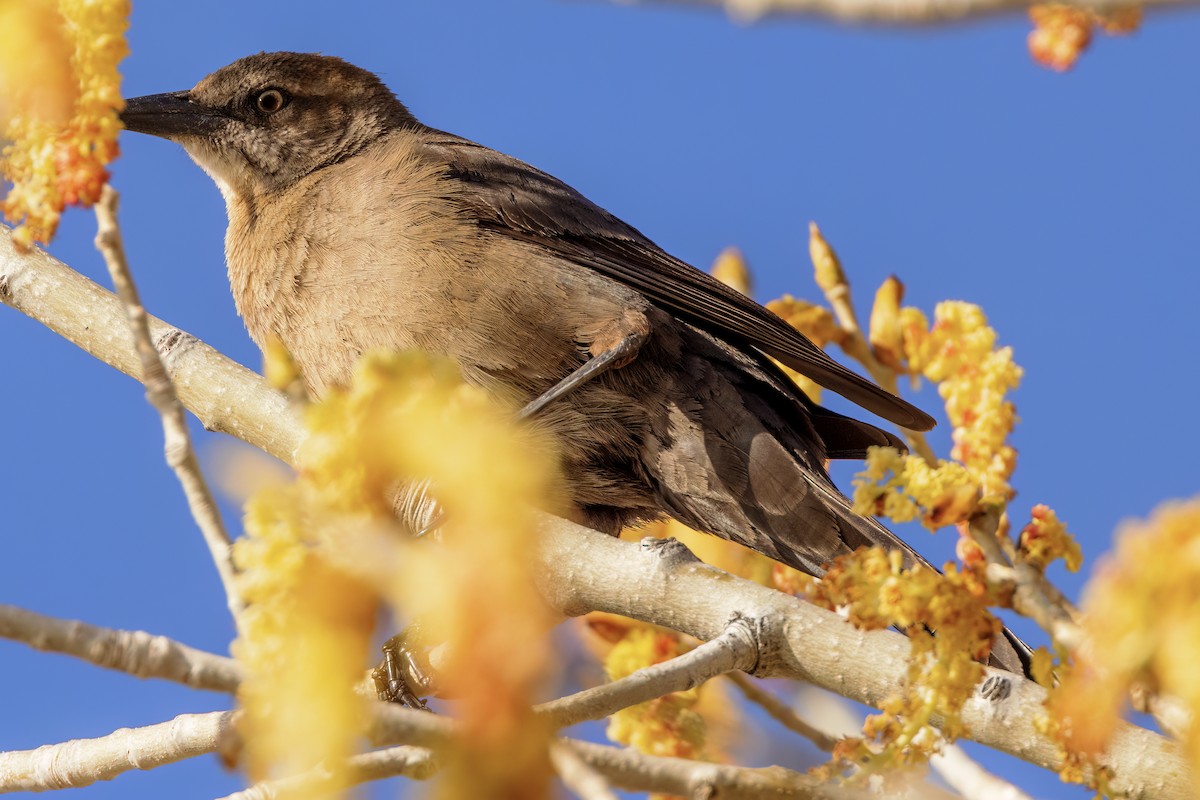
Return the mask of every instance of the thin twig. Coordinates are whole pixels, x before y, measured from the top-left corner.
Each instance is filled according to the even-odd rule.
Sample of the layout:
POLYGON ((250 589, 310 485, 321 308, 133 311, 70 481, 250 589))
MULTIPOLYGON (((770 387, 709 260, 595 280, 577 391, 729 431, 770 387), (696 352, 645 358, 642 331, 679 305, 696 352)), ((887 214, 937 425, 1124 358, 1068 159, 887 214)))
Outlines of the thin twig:
POLYGON ((563 740, 580 759, 605 777, 614 786, 622 789, 698 798, 719 797, 723 800, 762 800, 768 798, 809 798, 813 800, 865 800, 869 795, 865 789, 821 783, 809 776, 779 767, 755 769, 643 754, 627 748, 617 748, 574 740, 563 740))
POLYGON ((1057 589, 1051 589, 1043 574, 1020 559, 1019 553, 1013 552, 1014 563, 1001 548, 998 535, 1000 514, 997 510, 988 508, 968 519, 968 533, 983 552, 988 561, 987 576, 990 581, 1011 586, 1014 590, 1012 604, 1015 611, 1034 620, 1060 645, 1072 650, 1082 641, 1082 632, 1073 619, 1073 608, 1057 589))
POLYGON ((68 654, 102 667, 126 673, 141 678, 157 678, 174 681, 193 688, 233 693, 240 682, 242 673, 240 665, 232 659, 192 648, 169 638, 140 631, 119 630, 41 615, 10 605, 0 604, 0 637, 24 643, 39 650, 68 654))
POLYGON ((353 756, 336 772, 323 765, 300 775, 257 783, 243 790, 226 796, 220 800, 285 800, 296 797, 309 798, 319 796, 324 793, 335 793, 348 786, 400 776, 423 781, 436 773, 438 765, 432 752, 423 748, 400 745, 353 756))
POLYGON ((572 695, 544 703, 537 707, 537 712, 552 719, 557 727, 567 727, 586 720, 601 719, 619 710, 669 694, 693 688, 716 676, 736 670, 752 670, 757 662, 758 650, 753 627, 745 618, 737 618, 718 637, 668 661, 641 669, 617 681, 581 691, 572 695))
POLYGON ((147 313, 142 304, 126 259, 117 217, 118 193, 106 184, 95 208, 98 225, 95 245, 104 257, 118 296, 122 301, 142 367, 147 400, 160 413, 164 435, 164 453, 168 464, 175 473, 183 489, 192 515, 203 535, 225 591, 228 608, 237 622, 243 607, 237 590, 231 552, 231 541, 223 523, 215 500, 203 475, 188 432, 185 413, 151 335, 147 313))
POLYGON ((1032 800, 1027 794, 1008 781, 986 770, 970 757, 959 746, 952 744, 944 744, 939 752, 930 758, 930 766, 956 791, 966 800, 1032 800))
POLYGON ((239 712, 223 711, 179 716, 167 722, 133 729, 120 729, 106 736, 41 746, 35 750, 0 752, 0 792, 41 791, 88 786, 98 781, 107 780, 134 769, 146 770, 218 750, 226 738, 232 735, 239 712))
POLYGON ((549 753, 551 762, 563 784, 581 800, 617 800, 617 796, 605 778, 582 759, 570 745, 560 741, 551 744, 549 753))
POLYGON ((756 680, 740 672, 731 672, 724 676, 735 684, 748 700, 758 705, 771 717, 788 729, 803 736, 819 749, 825 752, 832 752, 838 741, 837 737, 827 734, 801 718, 790 706, 771 693, 761 688, 756 680))

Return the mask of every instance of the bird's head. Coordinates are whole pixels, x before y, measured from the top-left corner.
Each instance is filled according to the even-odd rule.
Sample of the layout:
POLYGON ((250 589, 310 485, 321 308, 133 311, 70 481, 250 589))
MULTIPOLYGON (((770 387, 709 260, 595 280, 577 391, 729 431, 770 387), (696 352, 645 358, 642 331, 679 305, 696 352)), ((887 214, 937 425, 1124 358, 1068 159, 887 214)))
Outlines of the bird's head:
POLYGON ((250 196, 284 189, 307 175, 354 155, 386 132, 417 122, 376 75, 331 56, 281 52, 247 56, 207 76, 190 90, 129 99, 121 119, 128 130, 164 137, 181 144, 195 161, 216 181, 223 193, 250 196))

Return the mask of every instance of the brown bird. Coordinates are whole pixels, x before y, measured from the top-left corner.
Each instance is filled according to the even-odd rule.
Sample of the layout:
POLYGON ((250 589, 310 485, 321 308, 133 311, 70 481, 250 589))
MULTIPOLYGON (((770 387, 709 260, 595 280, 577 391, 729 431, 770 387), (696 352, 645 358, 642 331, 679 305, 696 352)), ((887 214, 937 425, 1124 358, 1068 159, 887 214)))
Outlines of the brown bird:
MULTIPOLYGON (((416 348, 453 357, 468 380, 516 403, 558 438, 571 500, 584 524, 613 534, 633 522, 669 515, 696 529, 741 543, 784 563, 819 576, 834 557, 871 544, 902 551, 910 564, 924 559, 874 520, 855 513, 823 469, 826 458, 861 458, 870 445, 904 446, 894 435, 814 405, 771 361, 771 357, 903 428, 926 430, 933 418, 837 363, 781 318, 669 253, 562 182, 512 157, 420 123, 376 76, 337 58, 297 53, 264 53, 236 61, 200 81, 192 90, 131 99, 122 117, 127 128, 177 141, 216 182, 227 204, 226 255, 235 302, 256 344, 277 336, 289 349, 314 395, 347 381, 353 362, 366 350, 416 348)), ((1000 640, 994 658, 1011 670, 1022 671, 1016 652, 1000 640)))

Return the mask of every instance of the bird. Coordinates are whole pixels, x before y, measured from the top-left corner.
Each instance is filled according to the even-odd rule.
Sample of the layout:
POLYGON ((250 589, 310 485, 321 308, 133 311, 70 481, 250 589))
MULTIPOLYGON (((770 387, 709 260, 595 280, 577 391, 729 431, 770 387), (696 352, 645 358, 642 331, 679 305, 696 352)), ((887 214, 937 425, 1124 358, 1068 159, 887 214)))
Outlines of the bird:
MULTIPOLYGON (((877 520, 857 513, 826 472, 826 459, 863 458, 869 446, 905 447, 897 435, 814 404, 778 366, 777 361, 888 421, 911 430, 930 430, 934 418, 842 365, 766 308, 657 246, 649 238, 553 176, 508 155, 421 123, 375 74, 330 55, 265 51, 237 60, 202 79, 191 89, 128 99, 120 118, 127 129, 175 141, 213 179, 224 199, 229 219, 224 248, 233 298, 252 339, 261 347, 276 339, 288 348, 309 391, 316 397, 348 382, 355 359, 373 349, 418 349, 452 358, 467 381, 512 404, 556 440, 572 513, 584 525, 614 535, 628 525, 669 516, 692 528, 739 543, 783 563, 820 577, 834 558, 874 544, 901 553, 906 564, 929 563, 877 520)), ((1010 635, 997 638, 991 661, 1013 672, 1024 672, 1020 642, 1010 635)))

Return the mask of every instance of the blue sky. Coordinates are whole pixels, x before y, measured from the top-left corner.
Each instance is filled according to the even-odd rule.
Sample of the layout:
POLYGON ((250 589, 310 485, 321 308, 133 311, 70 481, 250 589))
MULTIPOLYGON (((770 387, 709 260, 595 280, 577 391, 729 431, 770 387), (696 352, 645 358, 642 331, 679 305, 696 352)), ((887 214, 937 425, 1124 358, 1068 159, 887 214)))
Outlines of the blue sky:
MULTIPOLYGON (((209 0, 200 12, 176 3, 136 3, 125 70, 127 95, 182 89, 237 57, 262 50, 323 51, 378 71, 421 120, 505 150, 563 178, 679 256, 705 268, 725 245, 740 245, 751 262, 763 302, 785 292, 814 297, 806 253, 807 222, 815 219, 842 256, 864 313, 877 283, 894 271, 908 284, 908 302, 929 310, 942 298, 980 303, 1027 373, 1018 395, 1018 519, 1037 501, 1052 504, 1083 543, 1091 568, 1123 518, 1146 515, 1160 500, 1194 496, 1199 488, 1196 366, 1200 184, 1200 109, 1194 101, 1194 76, 1200 73, 1200 14, 1158 14, 1130 39, 1100 39, 1074 72, 1063 76, 1033 66, 1025 52, 1023 18, 924 30, 850 29, 811 19, 738 26, 715 12, 577 0, 238 3, 209 0)), ((169 635, 196 646, 224 652, 231 633, 213 569, 162 456, 159 424, 137 385, 11 310, 0 309, 5 365, 0 438, 0 600, 45 613, 169 635)), ((224 206, 209 180, 171 144, 126 134, 114 173, 130 257, 148 309, 252 367, 260 360, 234 311, 223 269, 224 206)), ((26 748, 223 706, 225 698, 128 678, 0 641, 0 748, 26 748)), ((219 796, 240 785, 211 759, 198 760, 74 792, 79 799, 219 796)), ((70 213, 51 252, 105 284, 104 267, 91 247, 92 216, 70 213)), ((1042 797, 1085 797, 1046 772, 976 750, 986 763, 1042 797)), ((909 537, 936 561, 949 557, 954 539, 915 529, 909 537)), ((938 398, 928 387, 910 397, 933 411, 938 398)), ((196 430, 209 461, 218 438, 196 430)), ((1083 580, 1055 573, 1073 595, 1083 580)), ((945 425, 934 440, 947 447, 945 425)))

